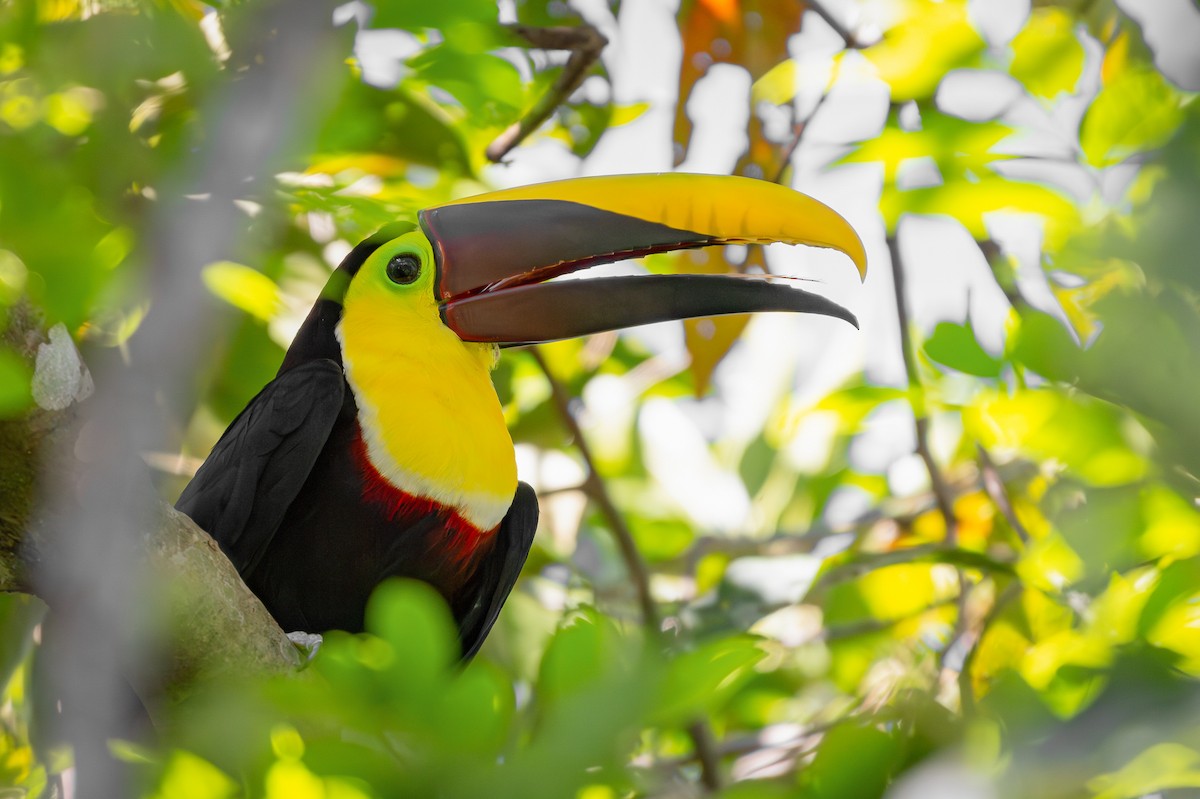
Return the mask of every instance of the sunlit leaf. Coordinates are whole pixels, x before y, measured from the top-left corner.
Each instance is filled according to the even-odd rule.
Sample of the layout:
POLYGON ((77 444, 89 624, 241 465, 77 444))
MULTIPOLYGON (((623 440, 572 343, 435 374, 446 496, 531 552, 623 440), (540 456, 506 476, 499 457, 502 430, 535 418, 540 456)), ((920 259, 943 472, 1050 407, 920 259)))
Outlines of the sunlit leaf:
POLYGON ((1151 746, 1115 771, 1094 778, 1088 782, 1088 789, 1094 792, 1095 799, 1126 799, 1183 788, 1200 788, 1200 754, 1196 750, 1179 743, 1165 742, 1151 746))
POLYGON ((1179 652, 1184 658, 1183 667, 1195 674, 1200 672, 1200 637, 1196 631, 1200 623, 1200 563, 1194 558, 1172 564, 1162 572, 1157 585, 1147 601, 1139 623, 1139 631, 1151 644, 1179 652))
POLYGON ((1010 157, 994 152, 996 146, 1014 132, 1012 127, 996 121, 976 123, 926 108, 921 117, 921 128, 909 131, 900 125, 896 114, 892 115, 889 123, 877 137, 863 142, 840 160, 846 163, 883 162, 885 185, 895 185, 901 164, 914 159, 931 158, 937 167, 943 183, 963 179, 976 180, 981 176, 989 174, 988 165, 1010 157))
POLYGON ((1056 459, 1065 464, 1079 477, 1096 485, 1118 485, 1139 479, 1147 473, 1148 464, 1135 430, 1122 423, 1122 414, 1113 407, 1101 402, 1048 390, 1020 392, 1012 396, 988 392, 979 395, 965 411, 963 417, 968 431, 986 446, 1017 450, 1039 459, 1056 459))
POLYGON ((751 90, 751 101, 756 104, 763 102, 778 105, 791 101, 796 93, 797 74, 798 70, 797 64, 793 59, 788 59, 775 66, 753 84, 751 90))
POLYGON ((1083 151, 1089 162, 1096 166, 1109 166, 1140 152, 1164 145, 1183 121, 1180 95, 1157 70, 1144 67, 1133 67, 1119 73, 1103 86, 1084 117, 1080 132, 1080 140, 1083 151))
POLYGON ((192 753, 182 750, 175 750, 170 756, 153 799, 221 799, 234 796, 238 793, 237 784, 234 780, 210 763, 192 753))
POLYGON ((1073 93, 1083 70, 1085 52, 1075 32, 1076 21, 1069 13, 1057 8, 1034 9, 1024 29, 1010 43, 1015 53, 1009 70, 1033 95, 1050 101, 1062 93, 1073 93))
POLYGON ((414 581, 391 580, 383 583, 373 593, 366 609, 366 628, 394 647, 397 656, 393 666, 393 679, 403 682, 406 694, 417 694, 437 687, 458 655, 456 628, 443 599, 428 584, 414 581))
POLYGON ((935 361, 962 372, 982 377, 996 377, 1000 374, 1001 362, 983 350, 976 338, 970 320, 964 325, 957 325, 944 322, 938 324, 932 336, 923 345, 927 355, 935 361))
POLYGON ((247 266, 230 262, 219 262, 204 267, 202 278, 205 284, 213 294, 262 321, 269 321, 278 308, 279 298, 278 288, 272 280, 260 272, 247 266))
POLYGON ((658 699, 660 703, 655 713, 656 718, 684 723, 700 712, 710 712, 729 699, 732 694, 753 675, 753 667, 767 656, 757 640, 749 636, 739 636, 709 643, 675 658, 668 667, 665 689, 658 699))
MULTIPOLYGON (((374 12, 371 18, 372 28, 401 28, 418 32, 428 29, 443 29, 460 27, 465 24, 474 23, 482 28, 486 26, 496 27, 496 5, 488 0, 448 0, 436 3, 411 3, 404 0, 378 0, 373 4, 374 12)), ((491 34, 494 42, 499 36, 499 30, 491 34)), ((498 44, 488 44, 481 49, 487 49, 498 44)))
POLYGON ((1039 217, 1044 221, 1047 249, 1060 247, 1067 236, 1078 229, 1079 210, 1071 200, 1060 192, 1047 186, 1012 180, 996 175, 988 175, 972 181, 960 180, 937 186, 885 193, 880 207, 890 227, 905 213, 945 215, 958 220, 976 240, 988 240, 989 234, 985 218, 994 211, 1027 214, 1039 217))
POLYGON ((953 69, 973 65, 986 44, 969 21, 966 0, 948 0, 944 2, 929 0, 909 0, 905 4, 905 13, 898 24, 887 31, 881 42, 863 52, 875 67, 879 75, 891 87, 891 98, 894 104, 931 97, 945 74, 953 69))
POLYGON ((1178 559, 1190 558, 1200 554, 1200 515, 1195 506, 1164 486, 1149 486, 1142 492, 1141 505, 1144 522, 1138 541, 1138 548, 1144 556, 1156 559, 1166 557, 1178 559))
POLYGON ((834 799, 851 796, 872 799, 883 795, 888 785, 892 771, 900 765, 902 754, 902 744, 897 732, 886 732, 874 727, 848 724, 833 728, 823 739, 814 760, 801 774, 806 797, 834 799))

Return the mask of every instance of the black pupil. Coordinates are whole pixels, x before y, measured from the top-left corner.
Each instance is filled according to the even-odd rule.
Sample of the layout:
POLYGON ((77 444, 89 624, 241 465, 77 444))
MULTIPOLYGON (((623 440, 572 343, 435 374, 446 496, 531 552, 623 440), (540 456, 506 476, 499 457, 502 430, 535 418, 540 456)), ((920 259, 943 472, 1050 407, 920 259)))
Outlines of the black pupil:
POLYGON ((393 256, 387 266, 387 274, 390 280, 398 284, 411 284, 420 276, 421 265, 419 259, 413 255, 407 254, 393 256))

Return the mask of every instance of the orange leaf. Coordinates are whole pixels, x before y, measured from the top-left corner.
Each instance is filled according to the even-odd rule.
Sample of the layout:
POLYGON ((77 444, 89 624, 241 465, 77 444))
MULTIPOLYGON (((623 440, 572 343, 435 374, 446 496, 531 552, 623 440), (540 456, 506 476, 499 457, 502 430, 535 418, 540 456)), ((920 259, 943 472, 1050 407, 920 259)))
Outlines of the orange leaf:
POLYGON ((701 3, 712 15, 725 24, 730 25, 736 25, 738 20, 739 12, 739 4, 738 0, 700 0, 701 3))

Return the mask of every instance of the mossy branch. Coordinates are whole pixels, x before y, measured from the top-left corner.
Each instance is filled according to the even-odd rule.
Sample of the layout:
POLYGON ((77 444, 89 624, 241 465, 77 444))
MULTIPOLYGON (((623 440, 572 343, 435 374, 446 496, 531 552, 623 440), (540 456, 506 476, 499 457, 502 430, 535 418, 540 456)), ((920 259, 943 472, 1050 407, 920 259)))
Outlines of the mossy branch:
MULTIPOLYGON (((158 657, 157 668, 144 671, 152 678, 131 680, 144 702, 154 711, 186 697, 201 680, 222 674, 281 673, 296 670, 301 664, 300 654, 256 597, 250 591, 214 541, 189 518, 163 503, 150 516, 136 538, 142 542, 143 567, 159 605, 160 637, 151 643, 158 657)), ((76 457, 81 430, 76 402, 58 410, 35 405, 23 418, 0 422, 0 542, 0 591, 41 594, 38 572, 45 559, 54 557, 42 535, 46 525, 38 512, 38 489, 44 480, 80 469, 105 468, 105 464, 64 463, 51 460, 76 457)), ((23 303, 11 308, 4 343, 24 357, 34 370, 38 351, 51 346, 36 313, 23 303)))

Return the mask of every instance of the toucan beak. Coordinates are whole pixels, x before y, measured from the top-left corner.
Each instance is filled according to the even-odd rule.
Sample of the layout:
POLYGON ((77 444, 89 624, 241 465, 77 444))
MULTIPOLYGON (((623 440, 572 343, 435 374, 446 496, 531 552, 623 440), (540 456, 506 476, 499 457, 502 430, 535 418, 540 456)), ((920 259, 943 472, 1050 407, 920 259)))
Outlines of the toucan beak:
POLYGON ((824 314, 858 324, 852 313, 827 299, 784 283, 733 275, 653 275, 545 283, 548 279, 594 265, 661 252, 719 244, 780 242, 834 248, 848 255, 865 279, 866 265, 864 245, 848 222, 827 206, 807 196, 772 183, 739 177, 673 174, 581 178, 500 191, 424 209, 418 221, 433 246, 437 269, 436 291, 443 320, 462 340, 508 344, 550 341, 659 321, 754 311, 785 311, 824 314))

